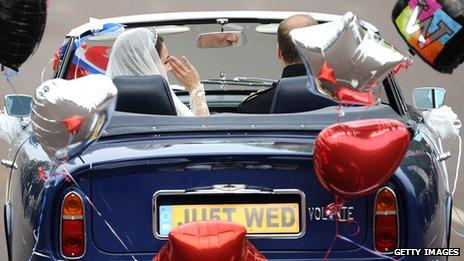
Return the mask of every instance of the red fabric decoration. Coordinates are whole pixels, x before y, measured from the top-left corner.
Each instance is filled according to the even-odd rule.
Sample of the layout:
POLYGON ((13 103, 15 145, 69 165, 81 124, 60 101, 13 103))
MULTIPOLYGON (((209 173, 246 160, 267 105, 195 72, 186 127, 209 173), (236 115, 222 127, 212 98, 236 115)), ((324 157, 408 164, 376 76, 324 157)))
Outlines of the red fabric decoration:
POLYGON ((52 70, 55 71, 57 70, 59 62, 60 54, 60 50, 58 50, 54 55, 53 59, 52 60, 52 70))
POLYGON ((70 64, 68 68, 68 71, 66 75, 66 79, 70 80, 71 79, 76 79, 85 76, 89 75, 88 74, 86 70, 80 67, 78 67, 74 64, 70 64))
POLYGON ((109 60, 109 54, 108 50, 111 48, 108 46, 94 46, 85 51, 85 58, 93 64, 103 70, 106 70, 109 60))
POLYGON ((46 171, 45 171, 43 166, 42 165, 37 167, 37 176, 39 180, 44 181, 48 178, 47 177, 46 171))
POLYGON ((77 133, 82 125, 84 117, 79 115, 75 115, 63 120, 62 121, 62 122, 65 126, 66 127, 68 132, 73 134, 77 133))
MULTIPOLYGON (((70 79, 79 78, 88 75, 86 71, 82 68, 78 67, 75 65, 71 63, 69 66, 68 71, 66 78, 66 79, 70 79)), ((58 49, 58 50, 54 55, 53 59, 52 60, 52 70, 55 71, 58 69, 60 54, 60 49, 58 49)), ((80 46, 84 46, 84 44, 87 45, 85 42, 80 46)), ((106 65, 105 68, 103 69, 106 69, 106 65)), ((108 63, 107 61, 106 64, 108 63)))
POLYGON ((364 196, 371 193, 388 180, 401 163, 409 146, 409 132, 405 125, 397 120, 387 119, 368 119, 335 124, 323 130, 316 139, 314 155, 314 166, 316 175, 320 183, 330 192, 339 198, 337 203, 344 204, 343 199, 349 199, 364 196))
POLYGON ((408 69, 412 64, 412 62, 409 58, 408 60, 406 60, 402 62, 396 66, 395 67, 393 70, 393 74, 396 75, 398 74, 401 69, 408 69))
POLYGON ((337 82, 336 78, 335 77, 335 70, 331 67, 328 65, 327 61, 324 61, 324 62, 319 73, 318 77, 321 81, 325 81, 335 85, 337 82))
POLYGON ((338 100, 343 104, 355 104, 370 105, 374 105, 376 101, 375 98, 371 92, 360 92, 344 87, 340 87, 335 91, 335 95, 338 100))
POLYGON ((221 260, 228 261, 262 261, 267 260, 246 238, 246 229, 242 226, 231 222, 221 221, 200 221, 186 224, 180 226, 171 232, 169 236, 169 242, 163 246, 158 254, 154 256, 153 261, 179 261, 190 260, 213 261, 221 260))

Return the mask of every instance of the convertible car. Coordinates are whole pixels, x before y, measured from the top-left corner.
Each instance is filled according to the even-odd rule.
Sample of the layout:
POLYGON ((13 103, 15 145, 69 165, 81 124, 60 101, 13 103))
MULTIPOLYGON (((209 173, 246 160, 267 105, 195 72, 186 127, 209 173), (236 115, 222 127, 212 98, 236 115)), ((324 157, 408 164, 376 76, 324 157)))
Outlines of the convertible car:
MULTIPOLYGON (((286 12, 210 12, 170 13, 113 18, 90 22, 74 29, 68 34, 56 57, 53 77, 69 79, 95 73, 104 73, 114 39, 122 31, 117 26, 103 34, 95 33, 94 29, 116 24, 128 28, 155 27, 162 36, 172 54, 188 56, 202 77, 212 115, 205 117, 176 117, 166 82, 160 77, 152 76, 121 79, 116 84, 119 91, 117 109, 102 136, 79 156, 63 165, 78 184, 61 175, 51 183, 41 179, 40 173, 51 166, 51 160, 33 136, 25 140, 11 157, 3 160, 2 175, 9 175, 4 216, 8 254, 11 260, 61 260, 66 259, 105 260, 151 260, 166 243, 170 232, 179 225, 198 220, 228 220, 246 226, 249 241, 268 259, 318 260, 323 258, 331 247, 328 259, 369 260, 400 259, 393 254, 396 248, 444 248, 449 247, 452 199, 446 188, 444 157, 417 109, 404 101, 399 85, 391 73, 380 84, 382 103, 367 109, 361 106, 345 107, 343 121, 374 118, 391 118, 408 124, 412 139, 406 156, 390 180, 373 194, 348 202, 339 213, 344 221, 337 232, 348 240, 335 239, 335 221, 324 215, 326 206, 335 199, 318 181, 314 173, 313 158, 315 138, 322 129, 336 122, 339 114, 338 103, 323 101, 308 90, 306 76, 280 80, 281 66, 275 57, 276 32, 279 22, 295 13, 286 12), (270 111, 264 114, 240 113, 236 108, 249 94, 275 85, 276 89, 270 111), (232 46, 197 47, 199 35, 232 31, 239 34, 241 40, 232 46), (155 99, 159 102, 147 104, 155 99)), ((433 96, 433 104, 417 102, 416 107, 426 109, 443 105, 443 97, 437 88, 417 90, 433 96)), ((22 97, 10 96, 9 114, 19 116, 26 129, 28 124, 28 112, 23 112, 14 102, 22 97)), ((183 102, 188 103, 188 93, 171 78, 171 85, 183 102)), ((330 21, 338 16, 308 13, 322 23, 330 21)), ((364 26, 376 30, 371 24, 364 22, 364 26)), ((426 257, 404 257, 404 259, 422 259, 426 257)))

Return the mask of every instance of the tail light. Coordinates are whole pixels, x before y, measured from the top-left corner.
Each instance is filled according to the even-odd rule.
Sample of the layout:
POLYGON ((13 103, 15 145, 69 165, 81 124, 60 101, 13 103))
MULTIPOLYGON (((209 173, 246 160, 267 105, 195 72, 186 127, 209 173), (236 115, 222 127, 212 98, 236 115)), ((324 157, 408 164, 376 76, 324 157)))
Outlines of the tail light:
POLYGON ((62 205, 61 214, 61 236, 60 234, 61 253, 64 257, 72 259, 73 258, 79 258, 83 256, 85 251, 85 244, 86 238, 85 234, 84 213, 84 205, 82 199, 80 195, 74 192, 70 192, 64 197, 62 205))
POLYGON ((374 245, 376 250, 382 252, 389 253, 394 251, 398 247, 399 241, 399 230, 397 201, 396 196, 394 192, 391 188, 387 187, 382 187, 377 193, 375 201, 375 210, 374 233, 374 245))

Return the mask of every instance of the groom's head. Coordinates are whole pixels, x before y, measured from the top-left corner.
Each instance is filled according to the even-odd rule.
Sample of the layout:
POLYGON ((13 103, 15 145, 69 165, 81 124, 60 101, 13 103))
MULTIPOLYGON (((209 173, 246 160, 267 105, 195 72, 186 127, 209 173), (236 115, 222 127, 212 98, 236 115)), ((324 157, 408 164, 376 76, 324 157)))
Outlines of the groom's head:
POLYGON ((277 52, 278 58, 282 60, 285 66, 293 64, 298 64, 302 62, 298 53, 293 43, 290 35, 290 31, 294 29, 299 28, 310 26, 319 24, 318 22, 310 16, 303 14, 299 14, 287 18, 283 20, 280 24, 278 28, 277 34, 278 38, 278 45, 277 52))

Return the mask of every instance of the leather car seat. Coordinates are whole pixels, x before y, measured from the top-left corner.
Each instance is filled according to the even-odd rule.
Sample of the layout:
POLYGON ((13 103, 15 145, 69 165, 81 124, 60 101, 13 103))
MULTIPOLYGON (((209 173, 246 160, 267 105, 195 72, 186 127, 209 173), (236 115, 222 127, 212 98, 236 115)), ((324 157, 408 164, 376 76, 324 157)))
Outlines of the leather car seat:
POLYGON ((118 95, 117 100, 116 111, 147 114, 168 115, 177 115, 170 88, 163 76, 159 75, 154 75, 150 76, 118 76, 113 79, 113 81, 118 90, 118 95))
POLYGON ((302 77, 284 78, 278 82, 274 95, 270 113, 290 113, 311 111, 321 109, 326 107, 338 105, 338 103, 334 100, 312 93, 307 85, 308 81, 308 76, 300 76, 302 77))

